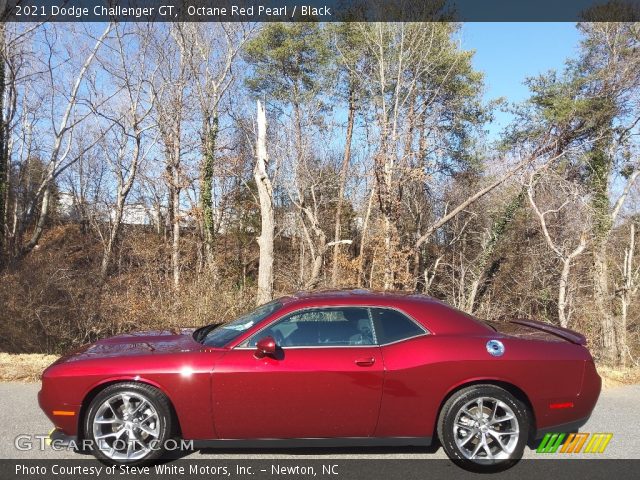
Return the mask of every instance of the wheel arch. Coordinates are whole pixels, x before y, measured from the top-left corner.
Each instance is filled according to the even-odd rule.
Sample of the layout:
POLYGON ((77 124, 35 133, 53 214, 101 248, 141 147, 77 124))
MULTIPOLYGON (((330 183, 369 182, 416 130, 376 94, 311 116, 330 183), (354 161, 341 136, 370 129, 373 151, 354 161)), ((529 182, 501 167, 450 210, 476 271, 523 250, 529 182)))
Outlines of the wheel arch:
POLYGON ((480 378, 463 382, 451 388, 443 398, 438 408, 436 419, 436 423, 433 430, 434 438, 437 437, 437 427, 443 407, 452 396, 461 390, 476 385, 492 385, 502 388, 524 403, 529 413, 529 437, 535 436, 536 428, 536 415, 534 407, 527 394, 519 387, 511 382, 500 379, 490 378, 480 378))
POLYGON ((123 377, 122 378, 108 379, 100 382, 87 391, 83 398, 80 411, 78 417, 78 439, 84 439, 84 424, 85 416, 93 399, 102 391, 107 387, 118 384, 135 383, 142 385, 147 385, 155 388, 163 394, 167 400, 169 405, 172 418, 172 424, 174 427, 174 434, 181 435, 181 429, 178 415, 172 400, 170 396, 162 386, 146 379, 123 377))

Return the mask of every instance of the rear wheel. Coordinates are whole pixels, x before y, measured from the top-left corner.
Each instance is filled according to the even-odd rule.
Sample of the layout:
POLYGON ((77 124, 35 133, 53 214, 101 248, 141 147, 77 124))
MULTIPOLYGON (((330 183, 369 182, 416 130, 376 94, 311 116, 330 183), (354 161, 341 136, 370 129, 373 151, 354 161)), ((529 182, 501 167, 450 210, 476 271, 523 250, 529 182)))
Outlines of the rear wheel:
POLYGON ((497 471, 506 469, 514 465, 522 457, 528 436, 529 424, 529 413, 525 404, 504 389, 493 385, 475 385, 456 392, 443 406, 438 423, 438 435, 443 447, 449 458, 464 468, 476 471, 497 471))
POLYGON ((92 401, 86 414, 84 427, 85 437, 91 441, 93 453, 99 459, 111 464, 139 465, 148 463, 162 456, 166 440, 169 438, 172 430, 171 413, 168 400, 159 390, 146 384, 130 383, 121 383, 109 386, 99 393, 92 401))

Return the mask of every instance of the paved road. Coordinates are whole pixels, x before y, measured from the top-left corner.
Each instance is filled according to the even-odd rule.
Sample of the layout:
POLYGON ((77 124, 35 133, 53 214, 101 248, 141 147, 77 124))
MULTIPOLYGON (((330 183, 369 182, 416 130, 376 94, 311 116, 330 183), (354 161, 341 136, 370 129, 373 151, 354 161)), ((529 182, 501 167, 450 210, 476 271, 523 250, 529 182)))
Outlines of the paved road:
MULTIPOLYGON (((49 448, 21 451, 14 446, 14 440, 20 434, 38 435, 46 435, 51 428, 50 422, 38 407, 36 398, 39 384, 10 383, 0 383, 0 458, 18 459, 63 458, 77 459, 79 454, 69 451, 53 451, 49 448)), ((597 458, 629 458, 640 459, 640 437, 637 433, 637 428, 640 423, 640 413, 638 407, 640 396, 640 385, 632 385, 604 391, 590 420, 581 430, 587 432, 613 432, 613 437, 605 453, 597 458)), ((411 448, 329 449, 325 448, 303 449, 246 450, 230 449, 197 451, 190 454, 188 458, 209 460, 220 459, 245 459, 249 458, 262 459, 358 458, 417 459, 446 458, 442 449, 411 448)), ((536 457, 535 451, 527 450, 524 457, 536 457)), ((544 458, 556 457, 554 454, 544 458)))

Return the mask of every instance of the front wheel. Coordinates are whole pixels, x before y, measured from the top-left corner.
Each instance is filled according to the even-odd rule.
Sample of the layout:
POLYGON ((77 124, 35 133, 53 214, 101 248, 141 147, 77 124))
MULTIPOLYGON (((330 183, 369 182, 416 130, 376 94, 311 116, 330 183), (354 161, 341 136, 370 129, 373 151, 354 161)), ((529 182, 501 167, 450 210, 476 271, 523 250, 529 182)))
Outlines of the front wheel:
POLYGON ((110 464, 143 465, 161 457, 165 450, 164 446, 172 431, 171 412, 167 398, 157 389, 149 385, 130 382, 111 385, 100 392, 92 401, 85 417, 84 436, 91 441, 93 453, 98 459, 110 464))
POLYGON ((465 469, 476 471, 500 471, 511 467, 522 457, 528 437, 529 425, 529 414, 525 404, 503 388, 492 385, 476 385, 461 390, 448 399, 442 409, 438 424, 438 433, 440 441, 449 458, 465 469))

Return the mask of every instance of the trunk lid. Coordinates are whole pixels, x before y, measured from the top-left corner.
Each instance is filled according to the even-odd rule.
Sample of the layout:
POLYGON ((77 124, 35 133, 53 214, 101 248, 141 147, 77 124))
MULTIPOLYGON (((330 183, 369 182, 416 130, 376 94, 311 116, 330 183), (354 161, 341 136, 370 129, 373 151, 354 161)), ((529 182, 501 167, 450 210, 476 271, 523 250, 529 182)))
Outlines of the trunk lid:
POLYGON ((575 331, 569 329, 538 321, 532 320, 512 320, 512 323, 518 324, 548 333, 564 339, 572 343, 579 345, 586 346, 587 340, 585 336, 575 331))

